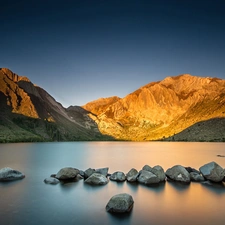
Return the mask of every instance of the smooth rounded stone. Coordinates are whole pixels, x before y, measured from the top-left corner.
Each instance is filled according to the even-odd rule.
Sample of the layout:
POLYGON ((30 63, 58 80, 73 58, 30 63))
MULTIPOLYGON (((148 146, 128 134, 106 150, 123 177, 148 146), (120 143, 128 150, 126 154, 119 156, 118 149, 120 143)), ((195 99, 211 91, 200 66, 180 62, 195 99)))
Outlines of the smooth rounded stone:
POLYGON ((172 180, 185 183, 190 183, 190 174, 188 172, 183 166, 179 165, 176 165, 171 168, 167 169, 166 174, 167 177, 172 180))
POLYGON ((132 168, 126 175, 127 181, 130 182, 136 182, 137 180, 137 176, 138 178, 139 172, 134 168, 132 168))
POLYGON ((19 171, 13 169, 8 167, 6 167, 1 169, 0 170, 0 181, 11 181, 15 180, 22 179, 26 176, 25 175, 19 171))
POLYGON ((105 168, 100 168, 95 170, 95 172, 103 175, 106 176, 108 175, 108 172, 109 168, 107 167, 105 168))
POLYGON ((225 171, 221 166, 214 162, 209 162, 211 163, 208 163, 199 168, 200 171, 203 176, 204 177, 208 180, 215 182, 220 182, 224 179, 225 173, 225 171))
POLYGON ((92 175, 94 172, 95 174, 95 169, 89 168, 88 169, 84 171, 84 178, 86 179, 92 175))
POLYGON ((47 178, 43 181, 47 184, 58 184, 60 181, 58 179, 51 177, 47 178))
POLYGON ((119 171, 116 171, 118 172, 114 172, 110 177, 110 180, 114 181, 118 181, 121 182, 126 180, 126 177, 124 173, 119 171))
POLYGON ((109 201, 106 206, 106 210, 109 212, 116 213, 123 213, 130 212, 133 206, 134 202, 134 201, 131 195, 124 193, 120 194, 118 194, 112 197, 109 201))
POLYGON ((56 178, 60 180, 74 179, 80 172, 78 169, 70 167, 67 167, 60 169, 58 173, 56 174, 56 178))
POLYGON ((164 170, 161 166, 158 165, 153 167, 153 168, 148 165, 146 165, 141 169, 147 171, 148 171, 154 174, 159 178, 160 182, 165 181, 166 176, 164 170))
POLYGON ((93 173, 92 175, 85 180, 85 183, 96 185, 104 185, 108 183, 108 178, 107 180, 106 176, 103 175, 98 173, 93 173))
POLYGON ((196 172, 190 172, 190 177, 191 181, 200 182, 201 182, 205 181, 204 177, 200 174, 196 172))
POLYGON ((146 185, 151 184, 156 184, 160 182, 159 178, 154 174, 153 173, 146 170, 143 170, 139 172, 139 175, 137 179, 139 183, 146 184, 146 185))

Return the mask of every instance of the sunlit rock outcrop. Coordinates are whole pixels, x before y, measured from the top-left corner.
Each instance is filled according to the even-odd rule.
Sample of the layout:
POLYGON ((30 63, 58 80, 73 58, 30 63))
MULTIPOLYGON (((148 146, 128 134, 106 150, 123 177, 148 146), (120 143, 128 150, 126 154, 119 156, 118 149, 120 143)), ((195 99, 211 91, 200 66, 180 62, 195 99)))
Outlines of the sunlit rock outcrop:
MULTIPOLYGON (((161 81, 150 83, 142 87, 123 98, 110 102, 105 101, 104 107, 99 111, 95 109, 101 104, 96 101, 89 103, 83 107, 93 113, 90 117, 96 121, 101 132, 115 137, 122 140, 135 140, 139 141, 144 140, 155 140, 167 138, 172 137, 176 134, 196 123, 214 118, 221 118, 225 117, 225 81, 217 78, 204 78, 185 74, 174 77, 168 77, 161 81)), ((202 141, 212 138, 209 136, 204 137, 204 133, 202 141)))

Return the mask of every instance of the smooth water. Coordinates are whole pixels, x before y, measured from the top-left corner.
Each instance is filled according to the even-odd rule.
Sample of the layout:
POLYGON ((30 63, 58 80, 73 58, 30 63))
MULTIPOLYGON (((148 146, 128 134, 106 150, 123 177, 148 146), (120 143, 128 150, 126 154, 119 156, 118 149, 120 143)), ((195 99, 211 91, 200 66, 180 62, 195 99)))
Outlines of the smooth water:
POLYGON ((0 225, 30 225, 34 224, 41 225, 59 224, 70 225, 94 224, 98 225, 103 224, 164 225, 162 224, 173 225, 177 224, 188 225, 193 224, 198 225, 225 224, 224 208, 225 204, 225 188, 223 184, 210 186, 205 184, 195 183, 184 185, 178 183, 166 182, 157 186, 147 186, 125 182, 121 183, 111 181, 105 186, 92 186, 85 184, 82 179, 78 182, 54 185, 45 184, 43 180, 53 174, 58 172, 61 168, 69 166, 84 170, 90 167, 95 168, 109 167, 109 172, 122 171, 126 173, 132 168, 139 170, 146 164, 151 166, 161 165, 165 170, 177 164, 197 168, 213 160, 225 168, 225 158, 216 157, 218 154, 225 155, 225 143, 187 143, 145 142, 141 143, 133 142, 68 142, 66 143, 42 143, 0 144, 0 168, 11 167, 25 173, 26 179, 10 182, 0 182, 0 225), (123 215, 114 215, 106 212, 105 207, 109 199, 114 195, 125 192, 132 195, 134 200, 134 206, 131 213, 123 215))

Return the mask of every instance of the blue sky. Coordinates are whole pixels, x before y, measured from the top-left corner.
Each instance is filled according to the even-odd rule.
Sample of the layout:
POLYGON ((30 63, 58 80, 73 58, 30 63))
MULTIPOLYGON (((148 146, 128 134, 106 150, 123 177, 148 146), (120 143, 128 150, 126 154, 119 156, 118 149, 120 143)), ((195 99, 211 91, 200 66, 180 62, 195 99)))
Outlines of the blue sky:
POLYGON ((225 0, 134 0, 66 0, 62 1, 56 0, 9 0, 1 3, 0 22, 0 67, 7 67, 19 75, 27 76, 32 82, 43 88, 66 107, 70 105, 81 105, 101 97, 117 96, 122 97, 150 82, 161 80, 168 76, 173 76, 185 73, 205 77, 209 76, 225 79, 225 0))

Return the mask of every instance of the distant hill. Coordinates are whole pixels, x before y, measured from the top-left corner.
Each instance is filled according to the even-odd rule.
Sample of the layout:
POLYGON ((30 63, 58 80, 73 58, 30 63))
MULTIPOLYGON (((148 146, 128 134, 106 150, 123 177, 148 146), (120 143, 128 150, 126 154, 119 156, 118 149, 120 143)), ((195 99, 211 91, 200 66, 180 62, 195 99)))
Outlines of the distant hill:
POLYGON ((19 76, 8 69, 4 68, 0 68, 0 109, 1 107, 0 116, 0 142, 12 142, 35 141, 62 141, 97 140, 112 140, 112 138, 101 134, 96 123, 88 116, 89 112, 78 106, 65 108, 43 89, 35 85, 26 77, 19 76))
POLYGON ((161 81, 149 83, 123 98, 103 99, 96 100, 85 105, 83 107, 91 112, 90 116, 98 125, 99 130, 104 134, 111 135, 117 139, 138 141, 149 140, 173 140, 200 141, 224 141, 225 125, 224 127, 225 109, 225 81, 217 78, 212 78, 208 77, 204 78, 190 75, 191 74, 184 74, 179 76, 169 77, 161 81), (211 129, 214 123, 213 131, 219 130, 219 132, 210 133, 207 129, 211 129), (195 130, 195 134, 189 135, 186 132, 180 133, 185 130, 189 130, 189 134, 195 130), (198 133, 195 129, 199 129, 198 133), (218 118, 215 120, 211 119, 218 118))

